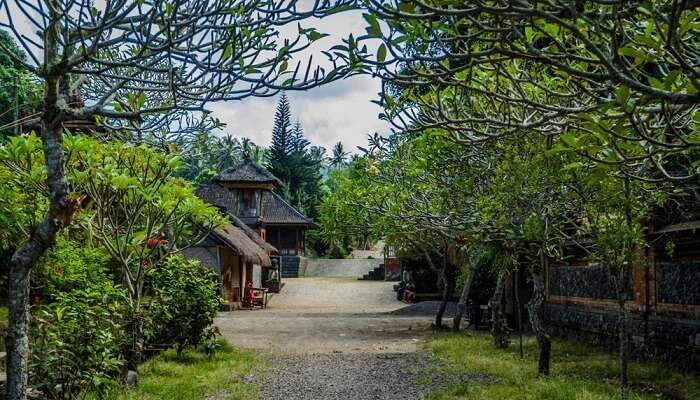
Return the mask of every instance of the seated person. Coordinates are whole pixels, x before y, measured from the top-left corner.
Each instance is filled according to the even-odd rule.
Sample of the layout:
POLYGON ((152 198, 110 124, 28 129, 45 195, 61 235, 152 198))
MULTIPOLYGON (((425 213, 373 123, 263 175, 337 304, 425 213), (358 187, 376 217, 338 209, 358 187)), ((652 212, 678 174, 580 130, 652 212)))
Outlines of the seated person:
POLYGON ((402 281, 399 283, 396 293, 397 291, 397 300, 401 301, 403 300, 406 287, 406 283, 402 281))
POLYGON ((408 303, 412 303, 415 302, 416 294, 415 290, 415 286, 412 282, 408 282, 410 283, 407 283, 404 295, 404 301, 408 303))

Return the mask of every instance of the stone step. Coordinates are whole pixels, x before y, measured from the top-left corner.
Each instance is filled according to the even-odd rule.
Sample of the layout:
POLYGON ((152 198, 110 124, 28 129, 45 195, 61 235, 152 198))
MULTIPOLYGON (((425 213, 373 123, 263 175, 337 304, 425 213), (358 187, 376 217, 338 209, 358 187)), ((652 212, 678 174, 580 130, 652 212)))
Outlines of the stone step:
POLYGON ((283 278, 295 278, 299 276, 300 261, 301 261, 300 257, 294 256, 281 256, 281 273, 283 278))

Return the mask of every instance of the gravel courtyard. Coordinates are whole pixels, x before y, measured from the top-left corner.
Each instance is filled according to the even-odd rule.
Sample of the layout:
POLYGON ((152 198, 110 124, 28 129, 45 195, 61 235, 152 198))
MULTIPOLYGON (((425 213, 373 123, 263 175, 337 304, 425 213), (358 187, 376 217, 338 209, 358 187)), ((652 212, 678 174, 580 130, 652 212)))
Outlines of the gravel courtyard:
POLYGON ((282 291, 271 298, 267 309, 262 310, 221 313, 215 323, 227 339, 236 346, 262 350, 271 364, 271 370, 260 382, 264 399, 358 399, 417 399, 428 389, 446 384, 446 377, 440 377, 436 370, 437 365, 426 355, 418 352, 417 342, 430 336, 431 317, 388 314, 404 305, 396 301, 391 282, 360 281, 350 278, 297 278, 286 280, 282 291), (419 385, 416 381, 428 383, 419 385))

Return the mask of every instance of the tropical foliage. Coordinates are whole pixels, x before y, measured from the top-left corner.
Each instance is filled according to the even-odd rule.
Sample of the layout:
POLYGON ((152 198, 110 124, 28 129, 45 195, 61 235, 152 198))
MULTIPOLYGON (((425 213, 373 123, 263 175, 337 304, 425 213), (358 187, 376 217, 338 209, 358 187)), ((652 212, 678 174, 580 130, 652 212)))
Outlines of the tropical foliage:
MULTIPOLYGON (((442 130, 428 130, 420 133, 394 137, 390 151, 370 153, 336 175, 336 185, 324 201, 320 219, 325 239, 339 243, 351 241, 362 235, 385 239, 400 255, 423 259, 439 276, 456 269, 467 275, 475 274, 479 267, 492 269, 499 281, 493 303, 496 317, 501 299, 501 281, 519 270, 529 274, 534 294, 528 306, 530 323, 540 342, 540 371, 545 374, 549 371, 550 340, 542 321, 544 298, 543 259, 562 258, 572 245, 583 249, 590 259, 599 260, 619 284, 620 311, 623 322, 628 318, 623 304, 630 292, 628 285, 634 249, 644 245, 642 223, 651 210, 661 208, 671 193, 668 185, 648 183, 615 175, 616 167, 580 158, 574 153, 556 151, 556 141, 536 135, 525 135, 464 146, 442 130), (489 248, 490 262, 478 261, 485 245, 489 248)), ((495 330, 495 343, 506 345, 505 330, 495 330)), ((465 286, 460 303, 464 304, 471 288, 465 286)), ((439 286, 446 292, 451 290, 442 276, 439 286)), ((437 314, 436 325, 440 325, 441 315, 437 314)))
POLYGON ((181 172, 182 176, 188 180, 195 183, 207 182, 217 174, 229 168, 237 166, 246 158, 250 158, 258 163, 263 163, 266 158, 266 150, 258 146, 247 138, 239 139, 231 135, 218 136, 208 130, 196 134, 190 138, 184 138, 178 147, 185 165, 181 172))
MULTIPOLYGON (((142 357, 147 338, 158 338, 159 345, 184 347, 200 345, 219 305, 218 287, 211 271, 171 255, 199 241, 207 231, 224 222, 217 210, 196 197, 191 184, 176 176, 182 166, 179 156, 165 155, 149 147, 114 141, 105 143, 85 136, 66 134, 64 144, 69 185, 76 198, 73 222, 33 271, 31 289, 38 306, 32 310, 34 317, 31 363, 31 383, 48 395, 57 398, 73 398, 87 391, 104 393, 114 386, 127 367, 134 368, 142 357), (176 275, 187 288, 178 286, 175 293, 176 275), (174 337, 162 332, 179 332, 174 337), (180 324, 173 330, 174 321, 180 324)), ((8 239, 4 244, 12 249, 24 240, 47 206, 44 165, 41 139, 31 135, 11 137, 0 148, 0 175, 4 180, 0 204, 4 206, 2 233, 8 239)))
POLYGON ((218 293, 218 278, 215 272, 193 260, 184 260, 181 255, 172 256, 152 271, 149 281, 150 290, 149 309, 154 328, 149 341, 155 344, 177 344, 177 354, 181 355, 186 346, 198 346, 208 339, 213 339, 212 333, 209 329, 213 322, 222 300, 218 293))
POLYGON ((5 136, 19 133, 19 124, 28 117, 35 117, 34 113, 39 105, 39 98, 41 87, 39 81, 17 60, 26 60, 26 55, 5 31, 0 28, 0 46, 5 51, 0 51, 0 139, 5 136))
POLYGON ((645 225, 652 217, 686 221, 692 213, 684 206, 669 214, 669 199, 692 202, 698 184, 697 70, 693 63, 698 45, 696 7, 677 2, 594 2, 570 4, 548 2, 500 3, 435 1, 421 2, 367 1, 367 35, 356 39, 350 36, 341 47, 348 51, 348 60, 360 59, 384 80, 381 102, 385 109, 384 116, 399 129, 383 149, 373 137, 362 167, 339 187, 340 196, 330 195, 323 219, 328 238, 347 235, 346 229, 364 225, 376 235, 381 234, 401 250, 431 245, 436 254, 444 244, 429 237, 445 238, 462 253, 473 254, 485 243, 500 250, 504 262, 490 265, 500 270, 493 303, 498 308, 502 277, 526 269, 533 287, 533 296, 528 307, 530 324, 538 339, 540 374, 549 373, 550 341, 542 321, 544 260, 562 258, 571 247, 580 248, 588 258, 604 265, 617 286, 620 321, 620 383, 625 397, 628 391, 629 318, 625 305, 631 293, 629 282, 636 249, 645 246, 645 225), (380 41, 371 55, 362 41, 380 41), (451 149, 451 153, 439 153, 440 145, 451 149))

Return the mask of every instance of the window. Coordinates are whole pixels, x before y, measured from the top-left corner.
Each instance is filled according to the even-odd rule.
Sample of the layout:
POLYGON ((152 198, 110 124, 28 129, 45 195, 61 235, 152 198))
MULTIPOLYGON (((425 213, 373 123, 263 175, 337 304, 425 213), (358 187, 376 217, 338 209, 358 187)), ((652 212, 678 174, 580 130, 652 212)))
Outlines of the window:
POLYGON ((252 190, 241 190, 239 200, 239 215, 245 217, 253 217, 257 216, 257 195, 256 191, 252 190))

